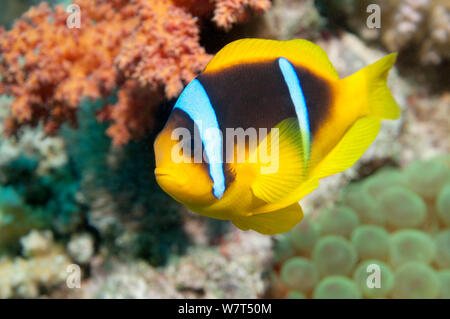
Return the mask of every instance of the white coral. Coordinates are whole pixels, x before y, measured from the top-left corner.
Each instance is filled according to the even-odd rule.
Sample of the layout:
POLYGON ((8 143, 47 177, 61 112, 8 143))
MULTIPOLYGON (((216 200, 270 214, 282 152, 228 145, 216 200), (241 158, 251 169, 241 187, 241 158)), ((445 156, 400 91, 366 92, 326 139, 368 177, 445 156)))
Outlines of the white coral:
MULTIPOLYGON (((60 167, 66 164, 68 159, 65 149, 65 145, 63 139, 60 137, 50 137, 46 135, 41 127, 29 128, 24 129, 19 139, 9 138, 4 138, 0 133, 0 166, 4 166, 9 162, 16 159, 23 154, 31 157, 35 157, 39 160, 39 164, 37 171, 39 174, 44 175, 51 169, 60 167)), ((13 99, 5 95, 0 95, 0 132, 3 132, 3 121, 9 114, 9 105, 13 99)))
MULTIPOLYGON (((445 0, 353 0, 354 6, 359 8, 359 11, 348 13, 348 22, 364 39, 369 40, 380 39, 384 46, 391 51, 405 51, 409 49, 417 51, 421 63, 426 65, 431 64, 438 65, 450 58, 450 1, 445 0), (380 6, 382 20, 381 29, 369 29, 366 24, 367 14, 366 9, 369 4, 376 4, 380 6)), ((346 12, 343 2, 333 2, 339 4, 335 10, 346 12)))
POLYGON ((67 267, 71 262, 69 258, 60 247, 53 242, 53 237, 50 231, 38 232, 35 231, 22 238, 21 242, 24 255, 30 256, 27 258, 18 257, 13 259, 7 258, 0 259, 0 298, 10 298, 14 297, 29 298, 35 298, 40 297, 40 287, 50 288, 60 285, 65 282, 68 274, 66 271, 67 267))

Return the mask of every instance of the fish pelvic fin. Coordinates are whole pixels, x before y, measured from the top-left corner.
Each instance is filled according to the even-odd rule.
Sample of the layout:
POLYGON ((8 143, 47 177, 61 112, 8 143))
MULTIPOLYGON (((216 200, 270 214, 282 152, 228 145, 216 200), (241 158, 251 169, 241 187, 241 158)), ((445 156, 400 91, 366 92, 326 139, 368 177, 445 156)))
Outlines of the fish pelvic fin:
POLYGON ((342 93, 343 99, 350 100, 356 96, 362 97, 362 102, 355 105, 360 109, 352 110, 355 115, 360 116, 371 116, 380 119, 398 119, 401 114, 401 109, 395 100, 387 84, 387 78, 390 70, 396 61, 397 53, 390 53, 376 62, 339 81, 340 89, 342 93))
POLYGON ((256 215, 237 217, 232 220, 233 224, 241 230, 250 230, 250 229, 265 235, 272 235, 287 232, 303 219, 303 212, 301 207, 297 202, 291 205, 278 210, 256 215))

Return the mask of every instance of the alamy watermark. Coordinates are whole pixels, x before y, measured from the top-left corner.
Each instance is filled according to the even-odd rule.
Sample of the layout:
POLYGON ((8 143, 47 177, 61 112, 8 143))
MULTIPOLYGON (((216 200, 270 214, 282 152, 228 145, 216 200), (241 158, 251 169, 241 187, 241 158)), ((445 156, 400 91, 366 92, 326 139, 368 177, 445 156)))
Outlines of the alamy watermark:
POLYGON ((200 137, 199 131, 203 130, 201 121, 197 124, 198 130, 194 130, 194 136, 191 136, 191 131, 183 127, 175 128, 171 134, 171 139, 179 141, 171 150, 171 158, 174 163, 225 163, 261 163, 261 174, 272 174, 277 172, 279 167, 279 128, 272 128, 269 135, 267 128, 259 128, 258 130, 252 127, 246 129, 240 128, 226 128, 225 141, 224 140, 222 130, 215 128, 204 128, 203 143, 200 137), (206 153, 206 147, 203 151, 203 144, 204 143, 210 145, 214 152, 219 152, 221 155, 209 158, 206 153), (225 147, 223 147, 223 142, 225 142, 225 147), (224 149, 225 154, 221 154, 224 149))
POLYGON ((81 277, 82 273, 81 268, 79 265, 75 264, 71 264, 67 266, 66 271, 68 274, 66 281, 66 284, 68 288, 72 289, 77 288, 81 288, 81 277))
POLYGON ((381 9, 379 5, 375 4, 371 4, 367 6, 366 11, 366 12, 371 14, 367 17, 366 23, 366 26, 370 29, 377 29, 381 28, 381 9))
POLYGON ((79 5, 75 4, 72 4, 68 6, 67 5, 66 12, 70 13, 66 20, 66 24, 68 28, 81 28, 81 9, 79 5))
POLYGON ((367 287, 372 289, 375 288, 381 288, 381 269, 379 265, 377 264, 369 264, 366 269, 367 273, 369 274, 367 278, 366 283, 367 287))

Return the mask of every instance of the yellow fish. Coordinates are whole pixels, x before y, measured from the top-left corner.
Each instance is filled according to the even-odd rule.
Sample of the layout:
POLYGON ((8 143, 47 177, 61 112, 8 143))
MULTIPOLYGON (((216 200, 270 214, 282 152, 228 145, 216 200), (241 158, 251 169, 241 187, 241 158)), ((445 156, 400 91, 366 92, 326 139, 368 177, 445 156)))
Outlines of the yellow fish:
POLYGON ((281 41, 257 39, 242 39, 226 45, 209 63, 203 73, 187 85, 177 101, 164 128, 159 134, 154 144, 156 163, 155 175, 158 183, 164 191, 196 213, 221 220, 231 220, 235 226, 243 230, 251 229, 263 234, 274 234, 288 231, 304 217, 298 201, 318 186, 320 179, 351 167, 360 157, 377 136, 382 119, 398 119, 401 112, 387 85, 387 75, 396 59, 396 54, 390 54, 348 77, 340 79, 324 51, 318 46, 306 40, 281 41))

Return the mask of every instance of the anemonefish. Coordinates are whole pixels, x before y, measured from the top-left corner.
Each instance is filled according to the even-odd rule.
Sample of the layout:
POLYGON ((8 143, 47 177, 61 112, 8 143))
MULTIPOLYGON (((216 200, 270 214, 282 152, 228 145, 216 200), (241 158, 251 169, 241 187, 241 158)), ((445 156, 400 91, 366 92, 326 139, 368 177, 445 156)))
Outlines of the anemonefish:
POLYGON ((347 169, 359 159, 378 134, 382 119, 398 119, 401 112, 387 85, 387 76, 396 59, 396 54, 390 54, 371 65, 341 80, 324 51, 318 46, 306 40, 281 41, 257 39, 243 39, 230 43, 218 52, 200 75, 186 86, 174 106, 167 122, 154 143, 156 162, 155 174, 158 183, 165 192, 194 212, 213 218, 232 221, 234 225, 243 230, 251 229, 263 234, 274 234, 288 231, 304 217, 299 200, 317 187, 320 179, 347 169), (244 160, 236 160, 238 147, 231 147, 231 154, 224 141, 235 140, 236 128, 249 135, 256 132, 257 142, 251 144, 249 136, 245 136, 244 160), (270 155, 268 160, 260 156, 263 146, 270 155))

